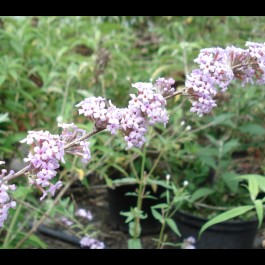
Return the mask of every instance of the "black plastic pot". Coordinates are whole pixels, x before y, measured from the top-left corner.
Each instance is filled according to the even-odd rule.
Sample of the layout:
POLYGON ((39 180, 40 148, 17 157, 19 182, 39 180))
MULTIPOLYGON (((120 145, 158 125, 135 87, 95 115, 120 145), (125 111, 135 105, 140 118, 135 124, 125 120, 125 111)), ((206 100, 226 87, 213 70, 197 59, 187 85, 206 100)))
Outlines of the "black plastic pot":
MULTIPOLYGON (((131 207, 136 207, 137 201, 137 196, 128 196, 125 194, 129 192, 133 192, 139 187, 136 185, 125 185, 123 186, 117 187, 114 189, 108 189, 109 214, 109 220, 108 220, 110 224, 113 229, 120 230, 128 233, 128 225, 129 224, 125 223, 126 217, 120 215, 120 211, 129 211, 131 207)), ((164 188, 158 187, 155 193, 150 186, 146 186, 146 191, 150 192, 150 195, 156 197, 156 199, 145 198, 143 201, 142 210, 149 216, 145 219, 141 220, 141 227, 142 229, 141 234, 145 235, 152 234, 159 232, 161 226, 160 222, 156 220, 153 216, 151 211, 151 207, 157 204, 164 202, 164 199, 159 198, 164 191, 164 188)))
POLYGON ((215 225, 209 228, 204 232, 198 241, 198 235, 200 228, 209 220, 201 218, 182 212, 177 212, 175 218, 177 224, 180 231, 182 235, 182 240, 190 236, 192 236, 197 240, 195 245, 197 249, 251 249, 258 229, 258 220, 246 221, 228 221, 221 223, 215 225))

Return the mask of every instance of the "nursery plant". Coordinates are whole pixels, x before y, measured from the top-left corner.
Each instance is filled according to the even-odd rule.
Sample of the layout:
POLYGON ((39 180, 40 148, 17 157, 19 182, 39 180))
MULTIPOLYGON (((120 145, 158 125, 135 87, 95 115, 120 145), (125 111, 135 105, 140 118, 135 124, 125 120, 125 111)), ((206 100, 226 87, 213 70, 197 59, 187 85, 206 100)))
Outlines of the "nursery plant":
MULTIPOLYGON (((87 139, 101 132, 106 131, 114 135, 120 133, 126 144, 126 149, 140 148, 145 144, 148 127, 160 123, 166 126, 169 119, 166 109, 167 100, 178 95, 184 96, 191 101, 192 105, 190 111, 201 117, 217 107, 217 103, 214 98, 218 93, 225 93, 231 82, 237 79, 243 85, 255 82, 260 85, 264 84, 265 77, 264 73, 265 67, 265 45, 260 43, 246 42, 247 49, 243 49, 229 46, 224 49, 220 48, 211 48, 203 49, 195 61, 199 64, 199 68, 191 72, 186 78, 185 87, 176 91, 173 86, 175 81, 171 78, 158 78, 154 84, 138 82, 132 85, 137 90, 137 94, 130 94, 130 100, 127 107, 119 108, 101 96, 86 98, 76 105, 80 115, 84 115, 93 125, 92 132, 87 132, 73 124, 59 124, 63 131, 58 135, 52 134, 48 131, 29 131, 27 137, 20 141, 30 146, 30 152, 24 160, 27 164, 24 168, 17 172, 2 169, 0 188, 1 200, 0 219, 2 227, 7 218, 10 208, 16 208, 16 203, 11 194, 17 187, 11 182, 24 175, 30 184, 38 189, 41 194, 40 201, 49 196, 53 196, 63 185, 62 181, 57 179, 57 172, 61 163, 65 163, 65 154, 70 154, 81 157, 83 162, 87 162, 92 158, 87 139)), ((246 205, 232 209, 213 219, 202 228, 202 232, 212 224, 230 219, 255 209, 260 225, 263 217, 263 205, 264 199, 257 199, 259 189, 264 191, 264 180, 262 176, 247 175, 240 178, 248 181, 248 189, 253 205, 246 205)), ((141 212, 141 204, 137 204, 137 210, 141 212)))

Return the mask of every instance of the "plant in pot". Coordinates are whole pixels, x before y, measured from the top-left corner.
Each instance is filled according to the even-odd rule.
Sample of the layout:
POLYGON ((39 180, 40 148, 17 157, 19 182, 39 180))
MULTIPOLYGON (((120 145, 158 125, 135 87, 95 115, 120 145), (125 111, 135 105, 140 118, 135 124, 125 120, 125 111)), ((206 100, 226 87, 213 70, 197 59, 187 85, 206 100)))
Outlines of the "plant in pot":
POLYGON ((204 138, 203 146, 197 143, 186 143, 184 149, 184 166, 176 173, 178 181, 180 185, 184 180, 188 182, 187 189, 191 195, 188 201, 182 204, 175 217, 183 238, 193 235, 197 240, 197 248, 251 248, 257 231, 258 222, 261 226, 263 218, 263 205, 262 192, 264 192, 265 177, 261 176, 265 173, 262 169, 262 159, 256 161, 252 168, 242 171, 244 164, 239 165, 237 160, 234 157, 235 151, 240 149, 242 145, 237 139, 229 139, 226 134, 216 140, 212 134, 206 134, 207 143, 204 138), (229 222, 220 223, 229 220, 229 222))
MULTIPOLYGON (((172 187, 166 178, 166 174, 160 179, 161 167, 161 158, 169 150, 167 145, 161 146, 161 139, 159 140, 160 135, 156 132, 163 129, 159 126, 149 130, 147 137, 147 141, 145 146, 142 150, 134 149, 124 152, 116 152, 116 147, 120 150, 121 142, 115 138, 109 151, 106 145, 103 152, 108 153, 108 161, 104 168, 98 169, 98 173, 104 177, 108 186, 109 217, 108 221, 113 228, 129 233, 131 237, 129 241, 129 248, 140 248, 141 244, 139 239, 140 235, 152 234, 159 233, 162 224, 157 220, 155 206, 166 203, 166 198, 165 193, 167 189, 172 190, 172 187), (159 153, 154 149, 153 143, 160 143, 159 153)), ((169 222, 173 230, 177 230, 176 225, 172 223, 174 219, 166 221, 169 222)))

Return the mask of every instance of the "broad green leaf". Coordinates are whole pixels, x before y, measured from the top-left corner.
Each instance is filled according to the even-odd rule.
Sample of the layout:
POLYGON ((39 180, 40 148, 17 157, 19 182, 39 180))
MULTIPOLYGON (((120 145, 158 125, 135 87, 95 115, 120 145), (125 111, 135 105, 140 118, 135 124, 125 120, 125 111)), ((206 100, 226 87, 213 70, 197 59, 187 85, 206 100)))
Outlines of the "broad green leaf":
POLYGON ((191 199, 190 197, 191 202, 195 202, 197 200, 201 198, 209 195, 215 192, 215 190, 210 188, 201 188, 199 189, 192 194, 191 199))
POLYGON ((162 223, 164 219, 162 215, 154 208, 152 207, 151 209, 153 217, 162 223))
POLYGON ((259 228, 260 228, 263 222, 263 205, 262 200, 255 200, 254 202, 255 206, 258 219, 259 223, 259 228))
POLYGON ((128 248, 131 249, 142 249, 142 245, 140 239, 138 238, 134 239, 129 239, 128 242, 128 248))
POLYGON ((181 235, 181 234, 174 220, 170 218, 166 218, 165 220, 168 226, 171 228, 174 233, 180 237, 181 235))
POLYGON ((260 189, 261 190, 264 192, 265 192, 265 176, 256 174, 245 174, 247 175, 242 175, 237 178, 240 179, 244 179, 248 181, 250 179, 254 178, 257 182, 260 189))
POLYGON ((239 126, 239 131, 244 132, 242 133, 247 133, 260 136, 265 135, 265 129, 261 126, 257 124, 254 124, 251 123, 244 125, 240 127, 239 126))
POLYGON ((255 200, 258 194, 259 190, 258 183, 256 179, 254 178, 249 178, 248 181, 248 189, 250 193, 250 196, 252 201, 256 201, 255 200))
POLYGON ((241 215, 253 209, 254 207, 255 206, 251 206, 247 205, 249 206, 241 206, 225 212, 219 215, 205 223, 200 230, 199 234, 199 238, 205 230, 211 226, 228 220, 241 215))

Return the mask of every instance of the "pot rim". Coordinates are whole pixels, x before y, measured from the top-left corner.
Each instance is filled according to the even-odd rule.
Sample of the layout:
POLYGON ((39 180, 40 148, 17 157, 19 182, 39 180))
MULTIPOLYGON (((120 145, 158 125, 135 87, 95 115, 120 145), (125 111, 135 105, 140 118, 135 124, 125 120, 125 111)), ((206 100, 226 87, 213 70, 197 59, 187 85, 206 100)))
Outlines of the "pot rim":
MULTIPOLYGON (((258 219, 254 218, 256 219, 246 220, 248 221, 242 220, 231 220, 222 222, 214 225, 208 228, 207 230, 228 230, 226 231, 235 230, 241 230, 246 229, 247 226, 249 230, 250 229, 254 229, 256 227, 258 230, 258 219)), ((211 219, 199 217, 186 212, 180 210, 175 213, 175 217, 177 221, 184 222, 187 224, 198 227, 203 227, 201 226, 211 219)))

